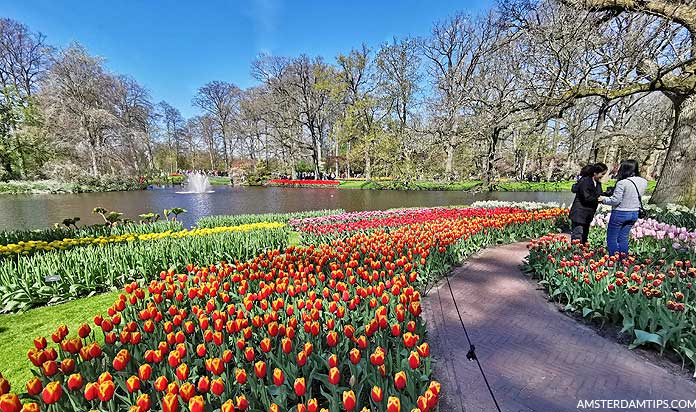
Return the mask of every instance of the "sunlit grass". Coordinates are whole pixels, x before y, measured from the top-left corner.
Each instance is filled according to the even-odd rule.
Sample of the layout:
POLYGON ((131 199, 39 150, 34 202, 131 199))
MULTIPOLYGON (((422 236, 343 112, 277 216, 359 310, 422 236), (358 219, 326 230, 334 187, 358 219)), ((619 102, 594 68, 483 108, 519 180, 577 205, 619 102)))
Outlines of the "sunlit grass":
POLYGON ((19 313, 0 315, 0 372, 7 379, 16 391, 22 391, 26 382, 32 375, 30 371, 31 365, 27 357, 27 352, 33 345, 34 338, 41 336, 49 337, 62 324, 67 325, 72 337, 76 332, 77 327, 84 322, 93 326, 92 322, 94 315, 102 313, 117 300, 118 292, 110 292, 58 305, 38 308, 19 313))

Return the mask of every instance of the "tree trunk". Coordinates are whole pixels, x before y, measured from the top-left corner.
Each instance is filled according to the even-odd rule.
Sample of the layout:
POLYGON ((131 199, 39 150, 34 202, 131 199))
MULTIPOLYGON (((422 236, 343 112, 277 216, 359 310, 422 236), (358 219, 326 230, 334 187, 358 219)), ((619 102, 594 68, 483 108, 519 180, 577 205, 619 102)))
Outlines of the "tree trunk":
POLYGON ((490 188, 492 180, 494 167, 495 158, 497 151, 497 144, 499 139, 500 133, 499 129, 495 128, 493 132, 489 141, 489 145, 487 151, 486 163, 485 168, 485 186, 490 188))
POLYGON ((597 122, 594 133, 590 152, 589 163, 596 163, 598 155, 600 142, 601 142, 603 135, 607 112, 609 107, 609 99, 603 99, 602 104, 599 109, 597 122))
POLYGON ((372 178, 371 167, 371 162, 370 149, 369 145, 366 145, 364 156, 365 165, 364 168, 364 175, 365 179, 369 180, 372 178))
POLYGON ((450 175, 451 176, 453 168, 453 161, 455 148, 453 144, 450 143, 452 142, 447 142, 446 147, 446 153, 445 174, 449 180, 450 175))
POLYGON ((651 203, 660 204, 675 203, 692 207, 696 206, 696 156, 696 129, 696 96, 692 96, 686 99, 680 98, 673 98, 675 116, 674 121, 674 126, 671 143, 666 155, 656 188, 650 200, 651 203))

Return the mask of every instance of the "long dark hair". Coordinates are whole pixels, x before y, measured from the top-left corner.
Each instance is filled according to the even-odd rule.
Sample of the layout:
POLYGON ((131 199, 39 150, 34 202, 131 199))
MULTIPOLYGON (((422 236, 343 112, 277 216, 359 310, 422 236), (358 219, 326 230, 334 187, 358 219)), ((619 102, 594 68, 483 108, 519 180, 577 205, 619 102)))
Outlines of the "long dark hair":
POLYGON ((600 162, 601 163, 589 164, 583 167, 580 172, 580 177, 593 177, 595 174, 604 172, 608 170, 608 168, 605 164, 600 162))
POLYGON ((637 161, 632 159, 621 162, 620 166, 616 175, 616 179, 617 181, 640 175, 639 165, 637 161))

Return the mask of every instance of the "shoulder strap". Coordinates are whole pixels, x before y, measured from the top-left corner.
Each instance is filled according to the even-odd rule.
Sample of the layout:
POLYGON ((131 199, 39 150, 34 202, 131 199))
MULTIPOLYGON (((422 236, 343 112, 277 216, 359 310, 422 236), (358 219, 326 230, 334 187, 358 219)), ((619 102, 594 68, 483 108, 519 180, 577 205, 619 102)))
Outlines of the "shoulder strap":
POLYGON ((636 184, 629 178, 625 180, 629 180, 633 185, 636 190, 639 200, 641 209, 643 209, 642 198, 642 197, 638 189, 636 184))

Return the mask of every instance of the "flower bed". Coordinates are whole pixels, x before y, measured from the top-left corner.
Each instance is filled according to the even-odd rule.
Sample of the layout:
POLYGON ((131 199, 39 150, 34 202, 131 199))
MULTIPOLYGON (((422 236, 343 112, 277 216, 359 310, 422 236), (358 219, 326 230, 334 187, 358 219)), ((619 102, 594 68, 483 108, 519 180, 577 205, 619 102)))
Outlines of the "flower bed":
POLYGON ((17 244, 21 242, 38 241, 49 242, 71 238, 95 237, 117 235, 128 233, 135 233, 140 234, 182 230, 183 226, 179 222, 173 221, 157 221, 159 222, 145 223, 140 224, 132 223, 123 224, 113 227, 102 224, 85 226, 78 228, 59 227, 48 229, 24 230, 0 231, 0 245, 17 244))
MULTIPOLYGON (((317 244, 330 242, 338 237, 343 237, 354 232, 369 232, 373 230, 384 228, 392 228, 444 219, 468 219, 504 215, 512 216, 525 212, 521 209, 509 208, 486 209, 482 208, 440 208, 424 208, 396 209, 384 211, 358 212, 316 218, 293 220, 289 222, 291 226, 303 234, 303 239, 307 242, 317 244)), ((556 215, 564 215, 563 209, 552 209, 556 215)))
POLYGON ((104 246, 126 242, 143 241, 154 241, 169 238, 180 238, 194 236, 205 236, 218 233, 231 232, 242 232, 261 229, 274 229, 286 226, 282 223, 274 222, 260 222, 258 223, 246 224, 235 226, 220 226, 212 228, 207 228, 187 230, 158 232, 152 233, 127 233, 119 235, 92 237, 70 238, 48 242, 44 241, 36 241, 20 242, 16 244, 0 245, 0 255, 10 256, 20 254, 30 254, 37 251, 42 251, 65 250, 81 246, 104 246))
MULTIPOLYGON (((696 272, 691 262, 696 258, 693 248, 682 248, 666 253, 671 244, 671 240, 659 240, 644 225, 639 224, 636 230, 646 236, 638 238, 632 246, 638 254, 625 257, 609 256, 604 248, 578 244, 561 235, 550 235, 531 242, 529 248, 528 269, 536 274, 547 289, 552 299, 566 304, 566 310, 582 312, 583 317, 600 319, 624 326, 622 331, 634 336, 633 347, 645 344, 656 344, 661 351, 666 349, 673 350, 692 365, 696 365, 696 293, 692 290, 696 272)), ((655 222, 645 221, 647 227, 655 227, 655 222)))
POLYGON ((297 185, 304 186, 337 186, 341 183, 336 180, 320 180, 304 179, 300 180, 296 179, 273 179, 268 181, 270 184, 279 185, 286 185, 293 186, 297 185))
POLYGON ((202 228, 209 228, 221 226, 229 226, 262 222, 276 222, 287 223, 292 220, 317 217, 344 213, 344 209, 337 209, 333 210, 326 210, 306 211, 290 213, 274 214, 276 213, 260 214, 222 215, 204 217, 198 220, 195 227, 202 228))
POLYGON ((223 228, 203 229, 181 232, 176 237, 163 234, 152 234, 143 236, 158 236, 158 241, 135 241, 109 244, 105 247, 95 245, 65 250, 59 250, 28 256, 19 256, 0 260, 0 312, 22 310, 41 305, 62 302, 124 285, 131 280, 141 278, 150 279, 152 275, 163 268, 180 267, 188 263, 203 264, 223 260, 231 261, 248 259, 269 248, 273 249, 286 246, 288 230, 280 223, 237 226, 235 231, 223 228), (243 227, 254 230, 239 231, 243 227))
MULTIPOLYGON (((266 252, 245 263, 187 266, 184 272, 162 271, 160 279, 145 284, 131 283, 111 308, 94 318, 94 326, 82 325, 75 334, 61 327, 49 339, 38 337, 28 355, 37 372, 22 395, 25 410, 176 411, 268 411, 367 410, 395 412, 436 410, 441 386, 433 381, 430 354, 421 314, 421 289, 458 259, 487 244, 551 230, 555 218, 567 210, 507 211, 501 209, 483 216, 453 217, 441 216, 391 229, 356 233, 319 246, 294 247, 266 252)), ((20 411, 17 395, 5 394, 1 400, 6 412, 20 411)))

